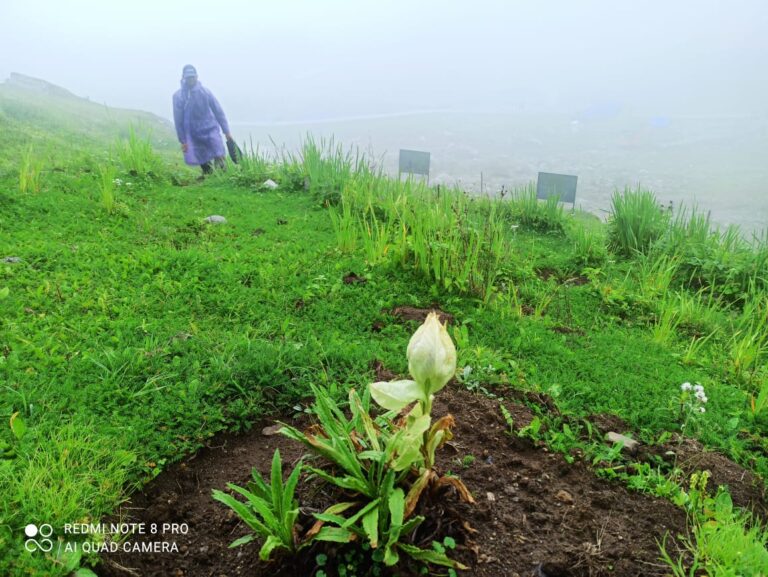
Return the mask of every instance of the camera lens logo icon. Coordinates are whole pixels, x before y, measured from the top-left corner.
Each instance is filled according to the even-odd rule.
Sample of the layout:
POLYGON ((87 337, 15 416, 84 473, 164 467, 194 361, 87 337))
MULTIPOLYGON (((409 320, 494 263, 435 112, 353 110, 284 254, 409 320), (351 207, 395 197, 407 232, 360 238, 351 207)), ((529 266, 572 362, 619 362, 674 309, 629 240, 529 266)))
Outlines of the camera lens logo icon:
POLYGON ((33 552, 39 550, 45 552, 50 552, 53 547, 53 543, 50 538, 53 534, 53 527, 49 524, 43 524, 38 527, 34 524, 28 524, 24 530, 27 537, 25 541, 25 549, 29 552, 33 552))

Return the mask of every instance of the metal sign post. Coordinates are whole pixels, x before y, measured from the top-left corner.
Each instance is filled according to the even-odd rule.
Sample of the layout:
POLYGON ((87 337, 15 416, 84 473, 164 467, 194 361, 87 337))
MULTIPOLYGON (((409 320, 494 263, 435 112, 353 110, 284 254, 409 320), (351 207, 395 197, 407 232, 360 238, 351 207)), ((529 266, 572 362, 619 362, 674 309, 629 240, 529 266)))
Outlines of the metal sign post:
POLYGON ((559 197, 559 201, 572 203, 575 209, 575 200, 577 184, 577 176, 551 173, 539 172, 537 180, 537 198, 545 200, 553 196, 559 197))
POLYGON ((403 173, 423 175, 427 177, 427 184, 429 183, 430 161, 430 153, 428 152, 401 149, 399 152, 399 177, 403 173))

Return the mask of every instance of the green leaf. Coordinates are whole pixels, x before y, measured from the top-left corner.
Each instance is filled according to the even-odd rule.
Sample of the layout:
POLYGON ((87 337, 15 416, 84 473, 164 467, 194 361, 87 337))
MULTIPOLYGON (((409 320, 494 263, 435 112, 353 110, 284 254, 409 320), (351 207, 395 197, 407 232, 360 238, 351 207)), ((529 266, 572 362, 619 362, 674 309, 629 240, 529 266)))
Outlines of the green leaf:
POLYGON ((361 509, 352 516, 353 517, 348 518, 342 526, 344 528, 348 528, 352 526, 358 519, 377 507, 382 499, 376 498, 361 509))
POLYGON ((384 552, 384 557, 383 559, 386 566, 392 566, 396 564, 399 560, 399 555, 394 546, 386 545, 384 552))
POLYGON ((358 458, 362 460, 369 460, 379 462, 385 455, 384 451, 374 450, 370 450, 366 451, 362 451, 358 454, 358 458))
POLYGON ((251 474, 253 480, 247 483, 248 490, 266 501, 269 501, 271 497, 271 489, 264 481, 261 476, 261 473, 254 467, 251 474))
POLYGON ((233 548, 249 543, 255 539, 255 534, 248 534, 232 542, 229 546, 229 548, 233 548))
POLYGON ((466 566, 449 558, 443 553, 432 550, 425 550, 415 546, 403 543, 398 543, 398 548, 416 560, 428 563, 464 570, 469 569, 466 566))
POLYGON ((13 434, 18 440, 21 440, 27 432, 27 427, 23 419, 19 416, 19 412, 14 412, 10 419, 10 427, 13 434))
POLYGON ((428 464, 435 464, 435 454, 437 447, 439 447, 443 440, 445 436, 446 432, 445 430, 438 430, 434 434, 428 438, 426 449, 428 457, 428 464))
POLYGON ((287 480, 285 486, 283 487, 282 506, 284 512, 292 509, 298 504, 294 498, 295 492, 303 465, 300 461, 297 464, 287 480))
POLYGON ((325 522, 329 523, 333 523, 341 527, 344 526, 348 519, 340 515, 323 512, 324 513, 314 513, 313 515, 315 519, 325 522))
POLYGON ((10 291, 9 287, 5 287, 1 289, 0 290, 0 300, 2 300, 8 297, 10 292, 10 291))
POLYGON ((326 514, 337 514, 341 513, 354 506, 360 504, 356 502, 345 502, 337 503, 328 507, 323 513, 326 514))
POLYGON ((380 382, 374 383, 370 385, 370 389, 371 395, 377 404, 388 410, 399 411, 408 405, 416 401, 424 400, 424 392, 420 386, 414 381, 410 380, 398 380, 400 381, 380 382))
POLYGON ((271 498, 272 508, 275 512, 276 517, 279 519, 283 518, 282 482, 282 464, 279 449, 275 449, 273 456, 271 470, 271 498))
POLYGON ((362 402, 356 392, 352 389, 349 395, 350 407, 356 417, 361 420, 369 442, 371 447, 376 451, 380 451, 379 435, 378 434, 371 418, 367 411, 363 407, 362 402))
POLYGON ((363 516, 362 521, 363 529, 369 541, 372 548, 378 548, 378 532, 379 508, 377 507, 363 516))
POLYGON ((422 415, 416 418, 408 417, 406 426, 397 433, 390 442, 393 451, 396 456, 391 464, 392 469, 396 471, 402 471, 407 469, 423 457, 421 450, 423 443, 424 434, 429 428, 431 419, 429 415, 422 415))
POLYGON ((355 534, 348 530, 337 527, 322 527, 315 538, 315 540, 342 543, 348 543, 355 539, 355 534))
POLYGON ((265 542, 261 548, 259 554, 259 558, 263 561, 268 560, 273 550, 284 546, 280 539, 272 535, 267 537, 265 542))
POLYGON ((399 538, 399 531, 403 525, 405 496, 402 488, 395 488, 390 495, 388 505, 389 505, 390 519, 392 529, 390 532, 390 545, 399 538))
POLYGON ((279 533, 281 528, 281 524, 271 507, 270 503, 256 496, 245 489, 230 483, 227 487, 246 498, 249 504, 256 513, 263 519, 263 523, 269 528, 269 534, 279 533))
POLYGON ((285 435, 303 443, 312 451, 324 457, 328 460, 342 468, 353 476, 360 478, 364 476, 362 466, 357 455, 357 452, 351 440, 350 435, 344 432, 341 438, 330 436, 328 438, 317 436, 308 437, 297 431, 286 430, 285 435), (295 436, 294 433, 300 433, 295 436))
POLYGON ((91 569, 87 568, 80 568, 74 573, 74 577, 98 577, 96 573, 94 573, 91 569))
POLYGON ((365 481, 348 475, 343 477, 333 476, 320 469, 307 466, 308 470, 322 479, 335 485, 343 489, 346 489, 357 492, 369 497, 373 497, 374 492, 365 481))
POLYGON ((400 535, 403 536, 407 535, 417 528, 426 518, 423 516, 415 516, 410 519, 403 524, 400 530, 400 535))
POLYGON ((259 521, 250 508, 233 497, 219 490, 214 490, 212 495, 214 499, 228 506, 235 511, 242 520, 252 529, 262 536, 265 537, 272 534, 272 530, 263 523, 259 521))

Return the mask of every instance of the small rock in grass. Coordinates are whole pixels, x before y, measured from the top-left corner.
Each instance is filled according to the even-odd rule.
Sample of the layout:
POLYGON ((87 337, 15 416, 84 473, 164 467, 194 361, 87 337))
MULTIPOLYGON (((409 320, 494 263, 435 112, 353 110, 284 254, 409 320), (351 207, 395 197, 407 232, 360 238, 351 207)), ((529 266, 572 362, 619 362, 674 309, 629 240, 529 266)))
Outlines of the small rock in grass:
POLYGON ((277 189, 279 185, 271 179, 267 179, 262 185, 264 187, 271 190, 277 189))
POLYGON ((280 429, 281 429, 283 425, 279 424, 274 424, 276 425, 268 426, 262 429, 262 435, 267 436, 272 436, 278 433, 280 429))
POLYGON ((22 257, 10 256, 8 257, 3 258, 3 262, 6 263, 17 263, 22 261, 22 257))
POLYGON ((606 440, 611 442, 615 444, 618 443, 623 443, 623 450, 628 452, 633 455, 636 453, 640 445, 638 441, 617 433, 613 432, 608 432, 605 437, 606 440))
POLYGON ((212 224, 223 224, 227 222, 225 217, 220 215, 212 215, 205 218, 205 222, 212 224))

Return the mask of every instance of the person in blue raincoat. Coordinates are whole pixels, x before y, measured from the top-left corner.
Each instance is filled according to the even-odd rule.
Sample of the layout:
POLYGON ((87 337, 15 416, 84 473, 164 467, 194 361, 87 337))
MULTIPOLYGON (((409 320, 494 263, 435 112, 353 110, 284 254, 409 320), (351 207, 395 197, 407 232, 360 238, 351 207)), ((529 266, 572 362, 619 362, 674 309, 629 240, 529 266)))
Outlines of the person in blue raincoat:
POLYGON ((173 94, 174 121, 177 135, 187 164, 201 167, 203 174, 212 173, 214 164, 222 169, 225 165, 225 150, 221 132, 225 134, 228 141, 233 141, 227 119, 221 106, 212 93, 199 82, 197 72, 194 66, 186 65, 183 69, 180 89, 173 94))

